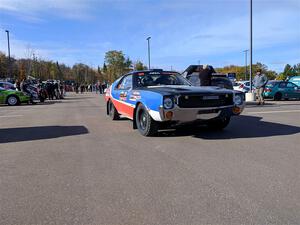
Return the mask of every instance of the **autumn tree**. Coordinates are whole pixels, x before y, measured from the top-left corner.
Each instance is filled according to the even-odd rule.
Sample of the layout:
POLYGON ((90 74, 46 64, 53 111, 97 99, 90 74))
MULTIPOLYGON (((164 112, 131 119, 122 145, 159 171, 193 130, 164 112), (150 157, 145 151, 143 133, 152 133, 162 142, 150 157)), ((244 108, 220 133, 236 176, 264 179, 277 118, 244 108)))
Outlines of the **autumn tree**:
POLYGON ((139 61, 136 61, 133 65, 134 70, 146 70, 147 69, 147 65, 146 67, 142 62, 138 60, 139 61))
POLYGON ((111 82, 113 81, 125 73, 129 72, 131 70, 132 62, 128 57, 126 58, 122 51, 118 51, 115 50, 111 51, 106 52, 105 57, 105 61, 107 68, 107 69, 108 80, 111 82))

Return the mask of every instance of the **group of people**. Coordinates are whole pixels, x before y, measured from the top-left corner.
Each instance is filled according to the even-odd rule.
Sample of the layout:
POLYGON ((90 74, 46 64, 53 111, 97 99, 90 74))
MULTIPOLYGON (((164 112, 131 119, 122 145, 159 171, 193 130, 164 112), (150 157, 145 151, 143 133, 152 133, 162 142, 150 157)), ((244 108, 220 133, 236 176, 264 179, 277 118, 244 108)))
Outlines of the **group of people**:
POLYGON ((64 97, 65 90, 64 85, 64 83, 60 81, 54 81, 50 80, 48 81, 40 84, 40 88, 46 91, 48 99, 51 100, 49 99, 53 100, 54 98, 57 99, 63 99, 64 97))
POLYGON ((94 92, 98 93, 103 94, 105 89, 108 87, 107 83, 103 82, 103 83, 98 82, 94 84, 83 84, 75 83, 73 86, 75 92, 78 93, 80 92, 81 94, 85 92, 94 92))
POLYGON ((34 100, 39 100, 43 101, 46 99, 52 100, 57 99, 63 99, 65 94, 65 85, 63 81, 57 80, 52 80, 42 81, 38 79, 28 79, 24 78, 21 82, 19 80, 15 80, 13 83, 16 90, 21 91, 28 94, 34 98, 34 100))

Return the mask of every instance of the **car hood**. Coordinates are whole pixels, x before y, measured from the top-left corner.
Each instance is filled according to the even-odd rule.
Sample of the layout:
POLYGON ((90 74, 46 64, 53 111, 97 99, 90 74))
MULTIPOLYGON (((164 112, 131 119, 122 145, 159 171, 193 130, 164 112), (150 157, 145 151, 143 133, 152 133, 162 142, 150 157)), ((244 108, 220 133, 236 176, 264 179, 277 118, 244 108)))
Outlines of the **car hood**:
POLYGON ((179 85, 168 85, 164 86, 150 86, 136 89, 139 90, 145 90, 154 92, 159 93, 163 95, 175 95, 182 94, 186 95, 201 94, 209 94, 207 95, 214 94, 231 94, 235 92, 235 91, 213 86, 200 86, 202 87, 197 86, 179 85))

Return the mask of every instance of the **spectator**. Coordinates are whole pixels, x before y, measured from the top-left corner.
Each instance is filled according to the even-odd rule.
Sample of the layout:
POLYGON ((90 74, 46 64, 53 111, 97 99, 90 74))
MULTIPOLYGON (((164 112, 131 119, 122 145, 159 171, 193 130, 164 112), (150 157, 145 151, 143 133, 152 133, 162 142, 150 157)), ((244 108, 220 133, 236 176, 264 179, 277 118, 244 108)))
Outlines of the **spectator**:
POLYGON ((212 66, 205 65, 201 67, 199 65, 199 72, 200 86, 211 86, 211 82, 212 74, 216 72, 215 71, 212 66))
POLYGON ((82 95, 84 93, 85 85, 83 84, 81 84, 80 89, 82 95))
POLYGON ((21 85, 19 80, 17 79, 15 83, 15 86, 16 90, 21 91, 21 85))
POLYGON ((26 78, 25 78, 21 81, 20 86, 21 91, 25 92, 26 80, 26 78))
POLYGON ((102 90, 102 94, 103 94, 105 89, 106 89, 106 83, 104 81, 101 86, 102 90))
POLYGON ((264 99, 263 95, 264 89, 268 81, 268 78, 263 74, 261 69, 258 69, 256 75, 253 80, 254 87, 256 88, 256 93, 258 101, 257 105, 264 105, 264 99))

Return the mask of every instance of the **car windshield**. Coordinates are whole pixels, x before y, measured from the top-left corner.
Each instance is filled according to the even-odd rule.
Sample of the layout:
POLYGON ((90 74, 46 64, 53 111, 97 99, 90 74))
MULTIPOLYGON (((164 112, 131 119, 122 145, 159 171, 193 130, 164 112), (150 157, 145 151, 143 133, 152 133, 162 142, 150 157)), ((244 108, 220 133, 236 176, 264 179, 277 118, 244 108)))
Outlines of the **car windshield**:
POLYGON ((191 86, 190 82, 188 81, 183 77, 179 74, 174 72, 153 72, 149 71, 151 72, 143 72, 137 73, 137 86, 139 87, 156 86, 175 85, 187 85, 191 86))
POLYGON ((213 86, 218 86, 223 88, 232 89, 233 89, 233 87, 232 83, 228 78, 218 77, 213 77, 211 81, 212 81, 211 84, 213 86))

